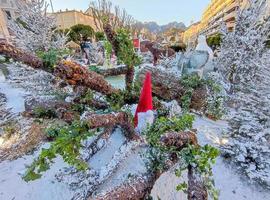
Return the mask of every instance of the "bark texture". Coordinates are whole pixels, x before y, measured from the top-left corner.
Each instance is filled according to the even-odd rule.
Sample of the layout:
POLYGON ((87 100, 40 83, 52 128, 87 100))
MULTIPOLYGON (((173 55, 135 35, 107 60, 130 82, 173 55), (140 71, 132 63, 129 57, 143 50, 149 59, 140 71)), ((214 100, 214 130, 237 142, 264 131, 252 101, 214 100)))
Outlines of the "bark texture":
POLYGON ((120 67, 112 68, 104 69, 100 69, 98 73, 104 76, 104 77, 113 76, 123 75, 127 74, 128 68, 126 66, 122 66, 120 67))
MULTIPOLYGON (((87 200, 131 200, 146 199, 149 195, 155 183, 159 177, 173 166, 175 165, 178 159, 173 156, 172 155, 172 159, 167 161, 166 166, 164 171, 159 171, 149 174, 145 176, 136 177, 122 184, 121 185, 106 192, 98 195, 94 197, 91 197, 87 200)), ((175 147, 181 150, 189 144, 198 145, 197 139, 196 137, 196 133, 191 131, 185 132, 167 132, 164 136, 160 138, 160 143, 167 147, 175 147)), ((189 180, 188 193, 188 200, 207 200, 207 191, 203 183, 200 178, 200 175, 196 173, 195 169, 189 165, 188 171, 189 169, 188 176, 189 180)))
MULTIPOLYGON (((64 61, 60 61, 57 65, 54 71, 55 76, 66 81, 71 85, 80 86, 84 86, 104 94, 109 95, 117 91, 105 80, 103 76, 91 71, 80 65, 76 63, 72 62, 64 61)), ((15 47, 7 43, 0 43, 0 53, 19 62, 26 64, 34 68, 40 68, 45 70, 42 60, 35 56, 18 49, 15 47)))
POLYGON ((54 75, 66 81, 71 85, 80 86, 84 86, 89 88, 95 91, 97 91, 107 95, 111 94, 117 91, 104 79, 104 77, 79 65, 75 63, 67 61, 63 61, 59 63, 58 64, 54 71, 54 75))
POLYGON ((138 135, 137 137, 132 123, 132 122, 127 113, 123 112, 118 112, 120 113, 104 114, 91 114, 93 113, 86 114, 86 115, 83 120, 86 120, 89 125, 89 127, 93 128, 106 127, 111 127, 120 126, 124 129, 126 137, 130 139, 139 139, 138 135))
POLYGON ((2 54, 9 58, 11 58, 16 61, 21 62, 34 68, 41 68, 43 67, 43 63, 42 60, 35 56, 25 52, 16 48, 12 45, 8 43, 4 42, 0 42, 0 54, 2 54))

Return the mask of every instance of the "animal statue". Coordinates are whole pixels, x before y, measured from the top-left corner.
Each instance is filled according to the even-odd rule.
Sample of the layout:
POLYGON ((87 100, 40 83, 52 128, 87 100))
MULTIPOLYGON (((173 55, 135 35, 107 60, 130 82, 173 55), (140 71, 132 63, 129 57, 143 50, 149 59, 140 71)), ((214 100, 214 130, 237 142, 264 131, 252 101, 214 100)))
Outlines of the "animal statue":
POLYGON ((168 48, 160 47, 160 45, 158 45, 158 43, 148 41, 144 41, 142 42, 141 43, 141 50, 142 52, 149 51, 153 54, 154 60, 154 65, 156 65, 159 59, 163 58, 164 56, 169 57, 171 57, 175 55, 175 51, 171 48, 168 48))
POLYGON ((209 61, 212 61, 214 57, 214 53, 212 49, 208 46, 206 39, 207 38, 203 35, 200 35, 198 38, 198 43, 195 50, 200 51, 204 51, 208 52, 209 56, 209 61))

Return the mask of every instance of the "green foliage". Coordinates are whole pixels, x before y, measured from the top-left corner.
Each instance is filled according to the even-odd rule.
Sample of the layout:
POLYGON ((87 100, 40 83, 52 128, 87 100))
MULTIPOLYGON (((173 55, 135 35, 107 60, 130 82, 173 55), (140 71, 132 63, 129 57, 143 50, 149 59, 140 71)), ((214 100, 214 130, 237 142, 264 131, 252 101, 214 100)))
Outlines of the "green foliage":
POLYGON ((125 104, 125 91, 119 91, 116 93, 114 93, 110 95, 106 96, 106 99, 110 105, 111 109, 115 111, 119 111, 125 104))
POLYGON ((174 50, 176 52, 182 52, 186 50, 186 45, 185 44, 181 45, 174 45, 169 47, 174 50))
POLYGON ((55 66, 58 60, 58 58, 57 51, 54 49, 50 49, 49 51, 45 52, 41 52, 41 51, 37 53, 38 55, 42 60, 45 68, 49 70, 49 71, 53 71, 53 69, 55 66))
MULTIPOLYGON (((182 171, 186 169, 188 166, 192 166, 197 172, 201 174, 203 181, 207 188, 209 193, 213 198, 215 200, 219 199, 218 198, 218 191, 215 189, 214 184, 212 170, 212 165, 215 164, 215 161, 219 154, 219 150, 209 145, 206 145, 202 147, 200 146, 189 145, 189 146, 185 148, 180 152, 178 156, 180 157, 183 163, 181 163, 181 168, 176 170, 176 175, 181 175, 182 171)), ((176 187, 177 191, 184 191, 187 189, 187 185, 185 182, 180 184, 176 187)))
POLYGON ((162 135, 167 132, 170 131, 174 131, 178 132, 183 131, 187 129, 191 129, 192 127, 193 122, 195 118, 194 115, 189 114, 185 114, 179 118, 175 117, 176 118, 160 117, 156 120, 156 121, 149 129, 146 133, 145 132, 147 142, 153 147, 159 148, 159 149, 163 150, 163 147, 161 147, 159 142, 162 135))
POLYGON ((86 109, 86 106, 83 104, 73 104, 71 108, 72 110, 81 114, 83 114, 86 109))
POLYGON ((184 182, 182 183, 177 185, 176 188, 177 191, 184 191, 186 194, 188 187, 188 186, 186 182, 184 182))
POLYGON ((72 125, 60 127, 52 128, 48 130, 48 136, 55 137, 55 139, 50 145, 49 149, 43 149, 38 157, 28 168, 23 178, 26 182, 35 180, 41 177, 42 173, 50 169, 50 165, 52 164, 54 159, 59 155, 62 156, 63 160, 70 165, 74 166, 78 170, 85 170, 88 168, 88 164, 80 158, 80 154, 81 142, 89 137, 94 135, 94 133, 89 131, 89 128, 87 124, 82 122, 73 122, 72 125))
POLYGON ((119 48, 117 54, 117 56, 118 60, 124 64, 129 67, 133 67, 141 64, 141 61, 139 57, 136 53, 134 47, 132 40, 129 38, 131 38, 130 33, 128 30, 124 29, 118 29, 117 32, 117 36, 116 40, 117 40, 119 44, 119 48))
POLYGON ((104 47, 107 61, 108 60, 109 60, 112 54, 113 50, 112 44, 107 40, 104 41, 104 47))
POLYGON ((184 111, 188 112, 190 108, 191 101, 194 90, 195 90, 201 87, 206 86, 208 92, 207 105, 207 114, 212 116, 213 118, 218 119, 219 119, 224 115, 225 111, 223 104, 224 102, 224 97, 222 94, 221 86, 211 79, 210 78, 206 79, 202 79, 197 75, 188 75, 183 77, 180 81, 182 86, 184 87, 185 91, 184 95, 181 98, 181 105, 184 111))
POLYGON ((53 69, 59 60, 60 60, 66 55, 70 54, 70 51, 67 49, 57 50, 59 49, 50 49, 47 51, 37 51, 36 53, 38 57, 42 59, 44 67, 49 71, 53 71, 53 69))
POLYGON ((45 118, 47 119, 56 118, 57 116, 55 111, 51 109, 49 109, 42 107, 38 106, 40 107, 36 107, 33 112, 35 117, 40 118, 45 118))
MULTIPOLYGON (((219 155, 219 151, 215 148, 209 145, 206 145, 202 147, 199 146, 189 145, 180 151, 174 148, 170 148, 164 147, 160 144, 160 139, 163 134, 169 131, 173 131, 178 132, 187 130, 192 128, 192 125, 195 118, 193 115, 188 114, 184 114, 181 118, 174 118, 170 119, 165 117, 159 117, 156 121, 153 126, 149 128, 147 132, 145 133, 147 142, 153 147, 148 153, 149 165, 149 169, 156 171, 163 171, 165 167, 166 163, 166 157, 168 154, 175 153, 182 160, 181 167, 182 168, 176 169, 175 174, 177 177, 181 177, 182 172, 188 168, 188 166, 192 166, 200 173, 204 180, 204 184, 207 186, 209 194, 216 200, 218 196, 218 192, 215 189, 212 177, 212 166, 215 162, 216 157, 219 155)), ((176 191, 182 191, 186 192, 188 187, 187 183, 183 182, 176 187, 176 191)))
POLYGON ((90 67, 89 65, 89 70, 94 72, 99 73, 100 71, 100 69, 95 65, 91 65, 90 67))
POLYGON ((95 35, 96 41, 104 41, 106 38, 104 33, 102 32, 96 32, 95 35))
POLYGON ((94 30, 91 26, 80 24, 76 25, 75 25, 70 28, 70 31, 69 36, 70 40, 78 43, 81 41, 82 38, 85 42, 88 38, 93 38, 94 36, 94 30))
POLYGON ((220 33, 215 35, 214 35, 207 38, 207 42, 210 47, 212 48, 216 47, 220 47, 222 40, 221 34, 220 33))
POLYGON ((180 81, 181 85, 184 87, 185 91, 184 95, 181 98, 181 105, 184 111, 189 111, 192 97, 194 90, 204 85, 205 83, 206 82, 197 75, 198 74, 194 74, 192 75, 187 75, 183 77, 180 81))

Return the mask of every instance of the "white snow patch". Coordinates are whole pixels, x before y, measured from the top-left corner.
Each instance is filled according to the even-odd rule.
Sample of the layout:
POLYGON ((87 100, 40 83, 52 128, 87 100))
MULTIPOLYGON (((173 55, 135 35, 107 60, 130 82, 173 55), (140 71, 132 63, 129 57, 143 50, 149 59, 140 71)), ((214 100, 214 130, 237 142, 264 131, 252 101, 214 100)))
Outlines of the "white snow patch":
MULTIPOLYGON (((270 199, 270 192, 264 190, 258 186, 251 183, 243 176, 237 172, 233 165, 230 165, 225 162, 223 158, 218 157, 215 165, 213 165, 213 171, 216 188, 220 190, 220 200, 228 200, 235 199, 239 200, 270 199)), ((196 117, 193 128, 196 128, 198 131, 198 140, 201 145, 210 144, 216 146, 224 145, 224 143, 228 142, 229 138, 223 137, 223 133, 225 132, 228 127, 227 122, 223 121, 212 121, 212 120, 200 117, 196 117)))
POLYGON ((15 88, 10 85, 6 80, 4 75, 1 69, 0 70, 0 93, 2 93, 6 96, 7 100, 6 105, 7 109, 11 109, 12 112, 16 114, 21 112, 25 111, 24 99, 25 91, 22 89, 15 88))
MULTIPOLYGON (((16 160, 12 161, 5 161, 0 164, 0 199, 7 200, 12 200, 10 199, 19 200, 57 200, 70 199, 74 195, 73 193, 66 184, 57 182, 55 178, 55 174, 61 169, 68 166, 59 158, 55 159, 55 164, 52 165, 50 170, 44 173, 40 179, 28 183, 23 180, 22 177, 26 170, 26 166, 31 164, 36 156, 31 155, 29 156, 25 156, 16 160)), ((40 151, 38 151, 34 154, 36 154, 40 151)))

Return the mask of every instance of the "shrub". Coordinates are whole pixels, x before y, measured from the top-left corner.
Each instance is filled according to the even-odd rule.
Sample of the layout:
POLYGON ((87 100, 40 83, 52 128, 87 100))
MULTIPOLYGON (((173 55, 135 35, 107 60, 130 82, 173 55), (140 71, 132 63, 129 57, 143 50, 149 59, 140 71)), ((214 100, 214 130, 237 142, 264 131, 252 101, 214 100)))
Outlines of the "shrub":
POLYGON ((106 38, 104 33, 102 32, 96 32, 95 35, 96 41, 104 41, 106 38))
POLYGON ((81 36, 84 41, 85 41, 89 38, 93 38, 94 36, 94 30, 91 26, 80 24, 76 25, 75 25, 70 28, 69 39, 75 42, 79 43, 81 40, 81 36))

